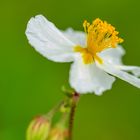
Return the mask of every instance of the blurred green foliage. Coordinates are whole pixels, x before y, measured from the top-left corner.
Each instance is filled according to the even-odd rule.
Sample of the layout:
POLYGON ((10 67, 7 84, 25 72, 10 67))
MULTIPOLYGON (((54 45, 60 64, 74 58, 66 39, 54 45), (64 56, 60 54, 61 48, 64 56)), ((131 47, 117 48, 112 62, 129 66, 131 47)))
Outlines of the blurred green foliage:
MULTIPOLYGON (((0 140, 25 140, 25 131, 29 122, 33 116, 47 112, 51 107, 63 97, 63 95, 60 89, 63 84, 67 84, 70 64, 61 64, 52 62, 39 55, 28 43, 25 34, 26 25, 30 17, 34 16, 38 14, 42 14, 47 17, 56 24, 56 26, 62 29, 65 29, 70 26, 77 30, 83 30, 82 25, 84 19, 91 21, 98 17, 114 25, 120 33, 120 36, 125 39, 123 45, 127 52, 127 54, 124 58, 125 63, 130 65, 140 65, 140 46, 139 38, 140 26, 140 20, 139 16, 140 10, 140 1, 136 0, 68 0, 26 0, 22 1, 16 0, 1 0, 0 9, 0 140)), ((112 90, 105 92, 103 96, 99 97, 94 95, 86 95, 82 96, 77 109, 75 121, 74 134, 74 140, 136 140, 140 139, 140 94, 140 90, 118 79, 113 86, 112 90)))

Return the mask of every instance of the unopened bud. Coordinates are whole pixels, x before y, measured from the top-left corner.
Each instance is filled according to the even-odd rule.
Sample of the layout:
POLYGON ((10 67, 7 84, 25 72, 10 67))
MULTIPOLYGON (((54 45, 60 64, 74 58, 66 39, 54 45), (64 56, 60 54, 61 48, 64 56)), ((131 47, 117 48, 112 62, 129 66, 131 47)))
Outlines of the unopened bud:
POLYGON ((60 125, 60 124, 58 125, 57 125, 53 128, 52 129, 47 140, 66 140, 68 138, 69 134, 69 133, 68 129, 64 128, 65 127, 60 125))
POLYGON ((27 130, 27 140, 46 140, 48 136, 50 130, 51 120, 45 116, 39 116, 32 120, 27 130))

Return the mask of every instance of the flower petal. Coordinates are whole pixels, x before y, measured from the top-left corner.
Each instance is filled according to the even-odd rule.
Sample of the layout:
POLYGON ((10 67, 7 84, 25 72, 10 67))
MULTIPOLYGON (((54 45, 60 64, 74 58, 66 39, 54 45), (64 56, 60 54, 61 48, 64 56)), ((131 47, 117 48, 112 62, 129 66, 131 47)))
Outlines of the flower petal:
POLYGON ((76 31, 71 28, 69 28, 65 31, 62 31, 65 36, 76 44, 76 45, 80 45, 81 47, 85 47, 86 45, 86 34, 84 32, 80 31, 76 31))
POLYGON ((122 48, 119 44, 116 48, 110 48, 103 51, 98 55, 103 58, 103 60, 111 64, 122 64, 122 57, 125 53, 125 50, 123 48, 123 46, 122 48))
POLYGON ((68 62, 73 61, 73 57, 74 53, 73 52, 73 48, 75 45, 74 43, 69 40, 57 29, 53 23, 49 22, 46 18, 41 15, 39 15, 34 18, 31 18, 27 25, 26 34, 30 44, 41 54, 45 57, 51 60, 58 62, 68 62))
POLYGON ((139 77, 140 75, 140 67, 136 66, 128 66, 122 65, 118 65, 117 68, 119 68, 119 69, 127 72, 131 72, 133 74, 137 77, 139 77))
POLYGON ((106 90, 111 89, 112 85, 115 80, 115 78, 109 75, 102 70, 97 67, 96 67, 95 63, 91 64, 84 64, 82 59, 81 56, 82 55, 77 54, 76 59, 72 65, 71 67, 70 74, 70 83, 71 85, 78 93, 83 94, 87 93, 91 93, 95 92, 96 95, 100 95, 106 90))
POLYGON ((96 63, 98 66, 99 67, 108 73, 117 77, 131 84, 136 87, 140 88, 140 79, 130 74, 119 69, 116 65, 110 64, 109 63, 104 61, 104 63, 103 64, 99 64, 97 61, 96 63))

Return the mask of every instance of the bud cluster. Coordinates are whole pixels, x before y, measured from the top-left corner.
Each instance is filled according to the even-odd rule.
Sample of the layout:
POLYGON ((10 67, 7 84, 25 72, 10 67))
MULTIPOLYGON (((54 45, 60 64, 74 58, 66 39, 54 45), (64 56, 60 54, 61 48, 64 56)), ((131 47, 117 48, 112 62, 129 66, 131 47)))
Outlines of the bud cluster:
POLYGON ((76 92, 76 94, 72 92, 71 91, 71 96, 70 93, 66 95, 68 96, 59 104, 55 107, 46 115, 39 116, 33 119, 29 125, 28 130, 27 128, 27 133, 26 140, 66 140, 71 136, 69 136, 71 132, 67 124, 68 120, 69 117, 70 119, 71 112, 73 105, 73 104, 77 102, 78 101, 74 99, 76 99, 78 94, 76 92), (52 124, 52 119, 57 112, 61 112, 61 117, 57 123, 56 124, 52 124))

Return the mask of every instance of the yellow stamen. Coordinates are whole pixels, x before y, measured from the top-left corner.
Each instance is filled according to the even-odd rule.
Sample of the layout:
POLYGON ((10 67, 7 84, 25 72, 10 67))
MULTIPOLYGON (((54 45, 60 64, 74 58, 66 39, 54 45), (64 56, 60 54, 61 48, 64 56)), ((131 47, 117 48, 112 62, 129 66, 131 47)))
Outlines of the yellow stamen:
POLYGON ((74 51, 82 53, 83 60, 85 64, 87 64, 91 63, 96 59, 99 63, 103 63, 102 59, 97 55, 99 53, 104 50, 108 48, 114 48, 116 47, 118 43, 122 43, 123 41, 124 40, 116 36, 120 33, 114 30, 116 29, 111 25, 109 24, 105 21, 103 21, 98 18, 92 22, 92 24, 89 23, 85 20, 83 24, 84 29, 87 34, 87 44, 86 48, 80 47, 82 46, 76 46, 74 51))
POLYGON ((90 64, 91 63, 95 60, 92 59, 94 59, 92 54, 89 52, 88 52, 87 48, 83 48, 79 46, 76 46, 74 49, 75 52, 79 52, 82 53, 83 62, 86 64, 90 64))
POLYGON ((97 55, 95 55, 94 58, 96 60, 101 64, 103 63, 103 60, 97 55))

